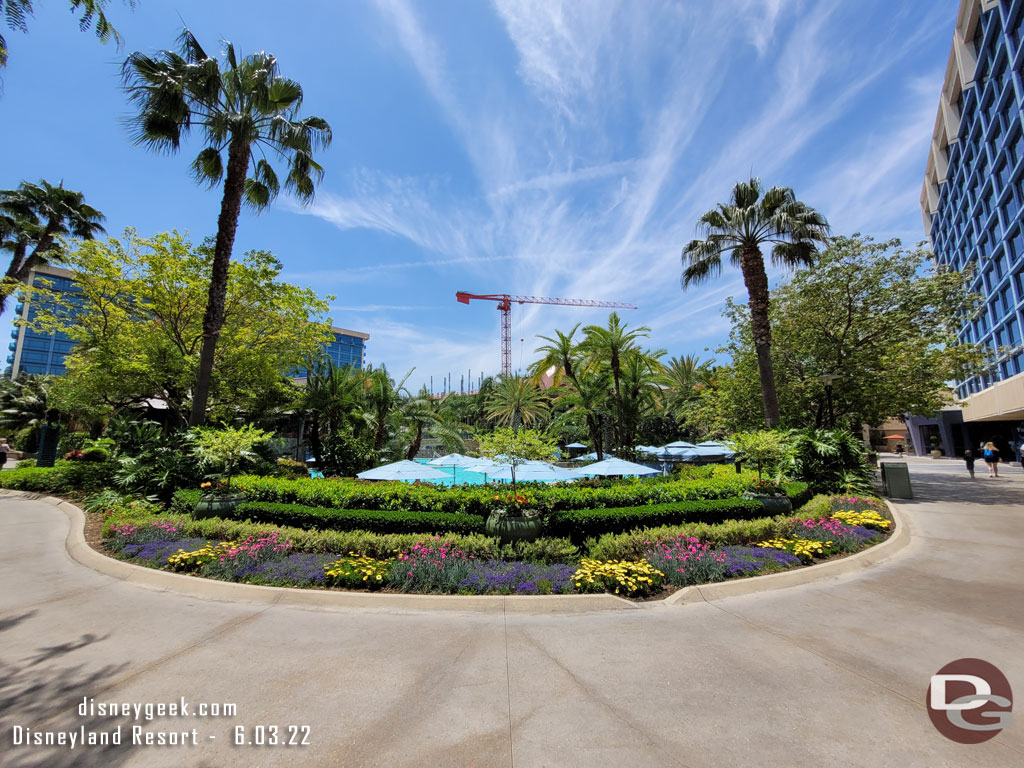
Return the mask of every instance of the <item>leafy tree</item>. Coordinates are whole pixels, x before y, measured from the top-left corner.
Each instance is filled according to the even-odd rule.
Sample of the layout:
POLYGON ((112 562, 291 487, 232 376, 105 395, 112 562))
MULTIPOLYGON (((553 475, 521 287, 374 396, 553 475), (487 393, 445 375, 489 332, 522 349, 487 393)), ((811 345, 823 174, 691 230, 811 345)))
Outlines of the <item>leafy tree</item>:
MULTIPOLYGON (((865 424, 878 426, 889 418, 906 413, 933 413, 948 404, 948 381, 964 377, 984 362, 976 345, 958 343, 955 333, 963 317, 977 311, 978 299, 968 292, 970 274, 935 270, 930 264, 929 253, 921 248, 907 250, 896 240, 875 243, 869 237, 839 237, 821 255, 814 269, 802 271, 777 290, 772 317, 773 352, 783 426, 823 428, 832 424, 853 431, 865 424)), ((758 388, 757 362, 749 312, 745 306, 729 304, 726 311, 734 326, 726 349, 733 363, 718 373, 718 405, 725 420, 740 428, 751 427, 757 416, 750 404, 758 388)))
POLYGON ((481 438, 479 448, 481 455, 492 458, 499 457, 502 462, 511 465, 513 497, 516 493, 516 468, 531 460, 551 461, 554 457, 556 448, 553 440, 539 431, 528 429, 515 429, 511 427, 501 427, 481 438))
POLYGON ((786 433, 776 430, 762 430, 747 432, 737 432, 732 439, 740 459, 754 461, 760 480, 765 469, 780 469, 789 452, 789 448, 786 433))
POLYGON ((547 412, 549 408, 545 394, 533 379, 515 374, 501 377, 486 401, 486 414, 495 424, 512 427, 515 431, 522 425, 530 427, 539 421, 547 412))
POLYGON ((332 138, 329 124, 320 117, 299 118, 303 94, 300 84, 280 75, 276 58, 264 51, 239 59, 232 44, 226 43, 224 64, 207 53, 187 28, 180 37, 177 51, 163 51, 152 57, 136 51, 123 64, 124 86, 138 113, 132 118, 136 141, 158 151, 175 152, 194 127, 202 130, 206 144, 191 165, 196 180, 214 186, 223 182, 223 193, 210 274, 199 363, 189 422, 192 426, 204 424, 213 378, 217 344, 224 326, 231 256, 242 202, 259 211, 269 206, 280 190, 278 177, 263 151, 269 149, 289 163, 285 184, 303 203, 311 200, 324 169, 313 159, 313 150, 327 148, 332 138), (221 154, 227 150, 226 169, 221 154))
POLYGON ((223 467, 226 489, 230 491, 232 473, 245 454, 251 453, 256 445, 266 441, 272 435, 249 424, 238 428, 228 427, 221 429, 200 429, 195 432, 195 451, 198 456, 209 463, 223 467))
MULTIPOLYGON (((96 34, 101 42, 105 43, 112 39, 120 46, 120 36, 104 13, 109 0, 68 0, 71 11, 81 11, 79 22, 80 30, 85 31, 94 26, 96 34)), ((0 0, 0 13, 9 29, 26 32, 28 28, 28 21, 33 13, 33 0, 0 0)), ((0 34, 0 68, 6 67, 8 59, 8 50, 6 40, 0 34)), ((131 7, 135 6, 137 0, 125 0, 131 7)))
POLYGON ((615 438, 616 447, 625 446, 627 440, 624 407, 622 392, 622 366, 625 359, 639 350, 637 340, 648 336, 650 329, 644 326, 631 329, 621 321, 617 313, 613 312, 609 317, 607 327, 591 325, 584 328, 585 338, 581 345, 591 364, 607 365, 611 374, 616 409, 615 438))
POLYGON ((447 420, 440 411, 439 402, 432 398, 426 387, 422 387, 418 393, 405 399, 400 406, 401 419, 405 435, 408 439, 404 454, 405 460, 413 460, 419 451, 425 431, 439 439, 448 450, 457 451, 465 445, 461 435, 461 424, 447 420))
MULTIPOLYGON (((41 302, 35 326, 44 332, 63 332, 77 343, 68 359, 68 372, 54 384, 54 394, 62 408, 81 413, 101 413, 153 399, 162 400, 180 425, 185 422, 199 367, 207 278, 214 255, 209 245, 195 247, 176 231, 145 239, 128 230, 123 240, 85 241, 65 258, 80 291, 56 292, 52 302, 41 302)), ((229 421, 279 389, 283 374, 299 366, 306 356, 319 352, 331 336, 324 315, 328 305, 313 292, 278 281, 282 265, 267 251, 250 251, 242 261, 232 262, 222 336, 226 342, 217 348, 212 397, 214 411, 229 421)))
POLYGON ((769 290, 762 249, 770 244, 772 264, 792 268, 812 265, 818 244, 827 242, 829 224, 821 214, 796 199, 792 189, 777 186, 763 191, 760 180, 752 178, 735 185, 729 202, 704 214, 698 222, 699 239, 692 240, 683 250, 682 285, 701 284, 721 273, 723 254, 729 253, 731 263, 742 271, 749 299, 753 340, 757 356, 765 421, 769 428, 779 425, 780 415, 771 355, 772 342, 769 315, 769 290))
POLYGON ((404 384, 415 369, 410 369, 398 383, 389 374, 385 365, 379 368, 367 370, 363 378, 365 393, 367 419, 373 430, 373 451, 380 451, 400 427, 399 409, 403 399, 409 395, 404 384))
POLYGON ((85 203, 82 193, 64 189, 62 182, 55 187, 44 180, 37 185, 24 181, 17 189, 0 191, 0 248, 11 253, 11 259, 0 285, 0 316, 4 311, 7 299, 28 277, 32 269, 47 263, 48 259, 62 252, 60 238, 64 235, 89 241, 104 230, 100 223, 104 218, 100 212, 85 203))

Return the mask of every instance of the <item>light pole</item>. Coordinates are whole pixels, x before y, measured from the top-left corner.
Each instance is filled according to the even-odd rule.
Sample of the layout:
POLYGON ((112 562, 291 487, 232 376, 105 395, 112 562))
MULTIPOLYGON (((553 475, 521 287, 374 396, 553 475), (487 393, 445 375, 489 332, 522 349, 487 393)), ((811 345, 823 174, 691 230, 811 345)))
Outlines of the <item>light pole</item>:
POLYGON ((817 377, 824 385, 826 400, 826 407, 828 418, 827 425, 830 429, 834 428, 835 424, 833 404, 833 382, 842 376, 831 374, 826 374, 817 377))

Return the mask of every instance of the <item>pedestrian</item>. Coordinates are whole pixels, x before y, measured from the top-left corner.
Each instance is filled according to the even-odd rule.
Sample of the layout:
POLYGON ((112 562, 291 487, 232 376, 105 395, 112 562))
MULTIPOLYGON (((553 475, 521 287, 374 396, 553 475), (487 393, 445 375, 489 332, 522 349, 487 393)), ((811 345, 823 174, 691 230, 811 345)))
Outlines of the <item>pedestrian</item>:
POLYGON ((5 438, 0 438, 0 470, 2 470, 5 465, 7 461, 8 455, 10 448, 5 438))
POLYGON ((904 448, 902 444, 903 443, 897 443, 895 451, 898 457, 902 457, 903 456, 904 448))
POLYGON ((1022 469, 1024 469, 1024 442, 1022 442, 1019 451, 1019 459, 1021 463, 1022 469))
POLYGON ((983 456, 989 471, 989 477, 998 477, 998 464, 1000 460, 999 450, 992 441, 985 443, 983 450, 983 456))
POLYGON ((975 462, 976 458, 971 449, 967 449, 964 454, 964 458, 968 472, 969 472, 971 479, 975 479, 975 462))

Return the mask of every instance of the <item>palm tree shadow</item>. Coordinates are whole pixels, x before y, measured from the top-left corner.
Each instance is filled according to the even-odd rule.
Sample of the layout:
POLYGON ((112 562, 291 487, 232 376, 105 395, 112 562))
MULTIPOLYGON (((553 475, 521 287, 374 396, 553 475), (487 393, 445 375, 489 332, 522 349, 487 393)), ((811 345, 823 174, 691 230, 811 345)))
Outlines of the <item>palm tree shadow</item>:
MULTIPOLYGON (((82 635, 78 640, 39 649, 39 653, 15 663, 0 657, 0 750, 5 768, 69 768, 73 766, 117 766, 132 755, 130 728, 133 722, 131 718, 113 718, 78 715, 78 706, 82 699, 97 694, 128 667, 128 662, 98 666, 88 663, 66 666, 60 665, 83 647, 106 640, 109 636, 82 635), (108 732, 121 725, 122 744, 103 746, 40 746, 14 742, 15 725, 35 733, 68 731, 108 732)), ((36 612, 29 612, 0 621, 0 631, 9 629, 32 618, 36 612)))

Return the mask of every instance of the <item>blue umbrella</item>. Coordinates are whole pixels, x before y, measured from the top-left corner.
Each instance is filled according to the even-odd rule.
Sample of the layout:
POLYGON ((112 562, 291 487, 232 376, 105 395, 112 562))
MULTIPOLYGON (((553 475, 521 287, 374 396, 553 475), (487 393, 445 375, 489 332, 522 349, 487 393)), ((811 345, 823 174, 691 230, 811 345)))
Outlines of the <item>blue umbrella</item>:
POLYGON ((357 478, 369 480, 391 480, 410 481, 421 480, 425 481, 440 480, 450 480, 451 476, 446 473, 432 467, 412 461, 405 460, 373 468, 357 474, 357 478))
MULTIPOLYGON (((588 454, 577 457, 572 460, 578 462, 585 461, 597 461, 598 457, 596 451, 588 454)), ((607 458, 615 458, 610 454, 605 452, 604 456, 607 458)))
POLYGON ((578 477, 599 476, 643 476, 660 474, 660 470, 655 469, 642 465, 612 457, 602 461, 576 469, 571 471, 578 477))
POLYGON ((573 449, 585 449, 588 447, 583 444, 578 442, 567 444, 566 448, 573 449))

